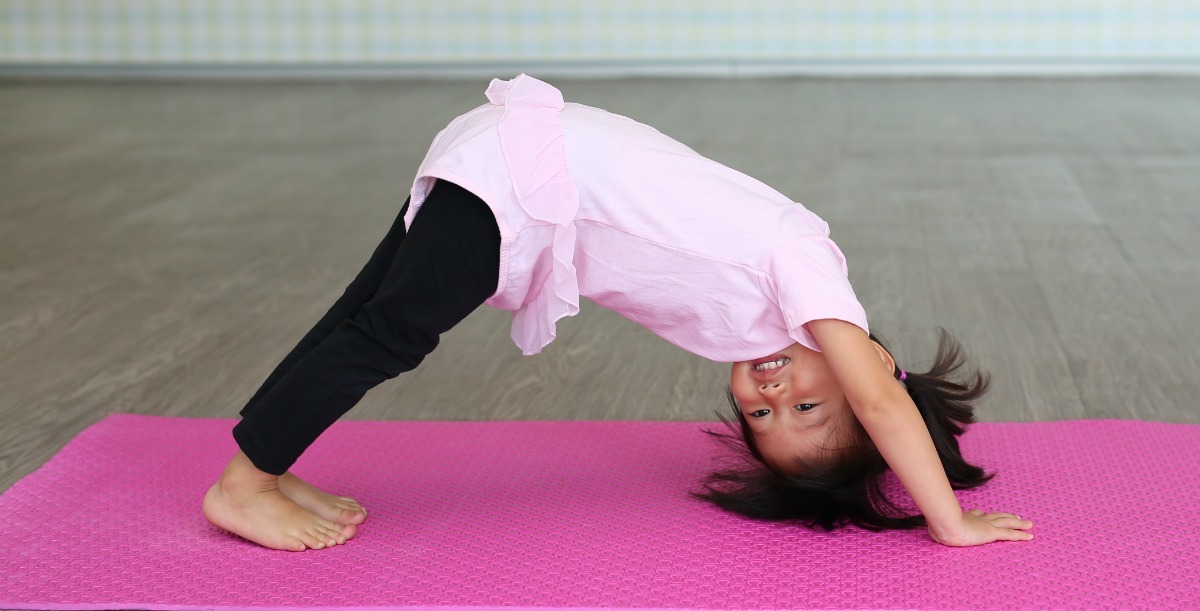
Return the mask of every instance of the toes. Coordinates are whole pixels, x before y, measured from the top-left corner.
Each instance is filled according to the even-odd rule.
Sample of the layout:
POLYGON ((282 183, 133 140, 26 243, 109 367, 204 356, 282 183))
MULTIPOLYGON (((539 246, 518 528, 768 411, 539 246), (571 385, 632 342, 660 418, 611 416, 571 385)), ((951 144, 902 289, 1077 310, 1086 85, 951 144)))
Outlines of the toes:
POLYGON ((343 525, 335 522, 322 520, 319 524, 321 532, 325 533, 339 544, 344 542, 352 536, 352 531, 350 535, 346 534, 343 530, 343 525))
POLYGON ((303 545, 309 549, 320 550, 327 546, 324 540, 324 538, 311 531, 306 531, 301 533, 297 537, 303 545))
POLYGON ((352 524, 338 524, 335 529, 348 540, 354 537, 356 533, 356 525, 352 524))
POLYGON ((337 503, 332 506, 336 515, 334 521, 340 524, 359 524, 366 520, 366 512, 361 506, 337 503))
POLYGON ((365 509, 359 504, 351 499, 341 498, 335 504, 335 506, 343 510, 355 512, 361 512, 365 513, 365 509))
POLYGON ((295 537, 301 544, 300 550, 307 549, 319 550, 344 544, 349 537, 344 534, 332 525, 322 521, 310 526, 295 537))
POLYGON ((353 525, 360 524, 366 520, 366 512, 360 508, 356 510, 349 510, 343 509, 339 521, 340 523, 353 525))
POLYGON ((347 539, 341 532, 335 529, 323 526, 319 526, 317 529, 318 533, 323 537, 330 546, 344 544, 347 539))

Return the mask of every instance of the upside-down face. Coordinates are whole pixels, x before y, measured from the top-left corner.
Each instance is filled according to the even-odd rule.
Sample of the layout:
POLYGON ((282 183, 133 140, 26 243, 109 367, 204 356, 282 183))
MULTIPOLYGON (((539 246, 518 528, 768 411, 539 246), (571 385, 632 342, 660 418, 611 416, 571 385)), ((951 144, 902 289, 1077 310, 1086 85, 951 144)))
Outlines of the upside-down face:
MULTIPOLYGON (((821 353, 797 343, 779 352, 756 360, 737 362, 732 365, 730 388, 754 436, 758 449, 770 466, 778 471, 790 473, 796 471, 799 458, 811 464, 822 464, 829 454, 850 443, 854 415, 841 387, 821 353)), ((882 366, 895 367, 889 354, 880 348, 882 366)))

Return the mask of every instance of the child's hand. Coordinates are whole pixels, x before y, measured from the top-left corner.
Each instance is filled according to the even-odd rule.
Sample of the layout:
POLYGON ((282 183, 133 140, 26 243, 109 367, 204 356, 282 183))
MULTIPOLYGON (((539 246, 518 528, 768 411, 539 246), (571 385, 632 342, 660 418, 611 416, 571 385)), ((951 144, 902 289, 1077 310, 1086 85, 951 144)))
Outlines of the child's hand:
POLYGON ((1033 523, 1010 513, 999 513, 985 514, 980 510, 976 509, 963 513, 961 525, 953 529, 936 529, 930 524, 929 535, 935 542, 957 547, 980 545, 996 541, 1020 541, 1032 539, 1033 535, 1025 531, 1032 529, 1033 523))

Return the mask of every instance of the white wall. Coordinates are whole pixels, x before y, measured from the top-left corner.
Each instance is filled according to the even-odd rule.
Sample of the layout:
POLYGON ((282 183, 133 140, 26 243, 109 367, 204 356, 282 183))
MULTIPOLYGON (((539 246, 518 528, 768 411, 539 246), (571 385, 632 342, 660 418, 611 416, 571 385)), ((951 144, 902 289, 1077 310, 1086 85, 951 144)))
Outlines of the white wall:
POLYGON ((793 73, 961 73, 1200 72, 1200 0, 409 0, 0 0, 0 64, 9 69, 122 68, 148 70, 322 70, 333 73, 384 72, 435 74, 492 73, 530 68, 568 74, 607 72, 740 74, 762 72, 793 73))

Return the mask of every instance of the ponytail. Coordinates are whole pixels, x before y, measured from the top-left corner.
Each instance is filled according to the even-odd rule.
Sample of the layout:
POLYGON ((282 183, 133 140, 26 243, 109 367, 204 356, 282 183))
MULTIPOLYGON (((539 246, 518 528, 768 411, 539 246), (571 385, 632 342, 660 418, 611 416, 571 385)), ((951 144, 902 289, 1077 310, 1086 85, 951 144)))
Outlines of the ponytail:
POLYGON ((973 403, 985 394, 990 384, 989 375, 976 370, 966 370, 966 360, 960 345, 943 329, 939 329, 939 343, 933 365, 927 373, 908 372, 904 382, 925 423, 948 478, 954 488, 960 489, 977 487, 991 479, 995 474, 985 474, 983 469, 967 462, 962 457, 957 437, 966 431, 966 426, 974 422, 973 403))

